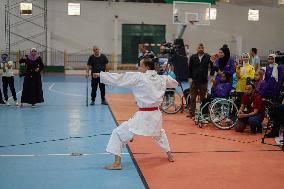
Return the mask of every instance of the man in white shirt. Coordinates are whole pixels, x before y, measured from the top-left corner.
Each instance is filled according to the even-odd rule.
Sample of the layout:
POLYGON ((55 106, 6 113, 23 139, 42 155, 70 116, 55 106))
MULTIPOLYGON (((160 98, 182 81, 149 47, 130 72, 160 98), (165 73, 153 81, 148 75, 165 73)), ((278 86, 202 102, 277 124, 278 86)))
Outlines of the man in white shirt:
POLYGON ((4 96, 6 103, 6 105, 10 105, 8 101, 8 85, 12 94, 15 105, 18 105, 16 94, 15 88, 14 85, 14 80, 13 65, 13 61, 8 61, 7 63, 3 62, 2 64, 3 72, 2 80, 3 86, 3 90, 4 96))
POLYGON ((151 136, 163 151, 167 153, 167 157, 170 162, 174 162, 173 156, 171 153, 167 137, 165 131, 162 127, 162 114, 159 109, 160 104, 161 105, 166 88, 175 88, 178 86, 178 82, 169 76, 159 75, 156 73, 154 62, 150 59, 146 58, 141 60, 139 68, 140 72, 127 72, 122 74, 102 72, 98 73, 94 73, 94 77, 100 77, 101 81, 106 84, 118 87, 124 87, 131 88, 135 99, 139 108, 139 111, 135 113, 135 115, 127 121, 123 123, 113 131, 106 149, 106 151, 116 156, 113 164, 104 167, 109 170, 121 170, 121 152, 123 147, 136 135, 151 136))
POLYGON ((251 65, 255 68, 256 72, 259 68, 260 70, 260 59, 258 55, 257 54, 257 49, 256 48, 252 48, 250 53, 252 58, 251 63, 251 65))

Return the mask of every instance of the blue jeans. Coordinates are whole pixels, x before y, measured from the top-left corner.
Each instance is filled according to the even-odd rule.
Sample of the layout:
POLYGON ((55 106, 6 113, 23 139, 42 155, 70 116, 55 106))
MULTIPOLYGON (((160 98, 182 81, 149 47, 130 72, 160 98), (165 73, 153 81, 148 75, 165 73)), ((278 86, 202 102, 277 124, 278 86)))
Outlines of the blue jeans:
POLYGON ((255 133, 257 132, 260 133, 262 132, 262 122, 264 118, 264 113, 258 113, 257 115, 249 117, 239 119, 239 123, 236 128, 236 131, 241 132, 245 130, 247 124, 249 125, 252 132, 255 133))

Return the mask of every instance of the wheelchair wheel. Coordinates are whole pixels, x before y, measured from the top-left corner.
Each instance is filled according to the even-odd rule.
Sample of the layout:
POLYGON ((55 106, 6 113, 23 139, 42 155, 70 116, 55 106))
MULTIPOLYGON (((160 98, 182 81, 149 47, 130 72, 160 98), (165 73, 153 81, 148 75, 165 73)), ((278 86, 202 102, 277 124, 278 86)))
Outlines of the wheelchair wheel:
POLYGON ((178 112, 182 109, 182 104, 183 104, 182 100, 182 96, 174 90, 172 89, 167 89, 163 98, 163 101, 160 107, 160 109, 164 112, 168 114, 174 114, 178 112))
POLYGON ((184 97, 186 97, 185 100, 186 105, 185 103, 186 106, 185 108, 187 113, 188 111, 189 113, 190 107, 190 94, 188 94, 184 97))
POLYGON ((209 108, 209 112, 211 121, 214 125, 220 129, 226 130, 224 129, 230 129, 236 125, 238 117, 238 109, 236 105, 236 104, 229 100, 225 99, 219 99, 217 100, 212 102, 209 108))

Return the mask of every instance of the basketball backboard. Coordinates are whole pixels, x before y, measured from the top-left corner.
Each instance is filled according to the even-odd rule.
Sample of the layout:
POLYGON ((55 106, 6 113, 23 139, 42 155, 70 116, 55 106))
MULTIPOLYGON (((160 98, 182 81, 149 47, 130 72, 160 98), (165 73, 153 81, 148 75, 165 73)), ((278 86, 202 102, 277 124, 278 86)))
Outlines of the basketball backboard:
POLYGON ((173 24, 187 24, 206 25, 210 25, 210 12, 211 4, 209 3, 192 2, 174 1, 173 4, 173 24))

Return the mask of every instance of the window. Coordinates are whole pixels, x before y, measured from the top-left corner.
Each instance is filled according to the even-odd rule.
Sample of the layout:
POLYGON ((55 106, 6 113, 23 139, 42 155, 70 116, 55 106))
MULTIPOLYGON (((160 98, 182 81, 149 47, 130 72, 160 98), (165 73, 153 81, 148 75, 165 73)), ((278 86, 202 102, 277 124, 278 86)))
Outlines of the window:
POLYGON ((278 4, 283 5, 284 5, 284 0, 278 0, 278 4))
POLYGON ((211 9, 207 8, 206 11, 206 20, 216 20, 217 14, 217 9, 215 8, 209 8, 211 9))
POLYGON ((80 14, 80 3, 68 3, 68 15, 75 16, 79 16, 80 14))
POLYGON ((259 21, 259 10, 257 10, 249 9, 248 14, 248 21, 259 21))
POLYGON ((32 3, 20 3, 20 14, 23 15, 32 15, 32 3))

